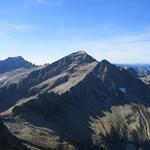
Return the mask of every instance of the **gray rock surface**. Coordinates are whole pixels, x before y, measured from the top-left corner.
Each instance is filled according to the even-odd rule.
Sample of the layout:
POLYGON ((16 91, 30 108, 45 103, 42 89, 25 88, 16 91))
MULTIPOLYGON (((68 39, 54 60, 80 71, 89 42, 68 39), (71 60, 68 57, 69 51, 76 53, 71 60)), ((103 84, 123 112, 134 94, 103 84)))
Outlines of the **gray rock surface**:
POLYGON ((128 70, 116 66, 105 60, 99 62, 83 51, 79 51, 63 58, 53 63, 34 70, 27 71, 22 77, 23 72, 17 74, 7 85, 1 84, 0 92, 1 102, 1 108, 0 106, 1 116, 5 119, 5 123, 12 133, 18 137, 18 138, 28 142, 35 148, 43 149, 84 150, 116 150, 116 148, 123 150, 129 150, 133 149, 137 150, 141 149, 146 150, 150 148, 149 142, 150 134, 150 90, 149 86, 130 73, 128 70))

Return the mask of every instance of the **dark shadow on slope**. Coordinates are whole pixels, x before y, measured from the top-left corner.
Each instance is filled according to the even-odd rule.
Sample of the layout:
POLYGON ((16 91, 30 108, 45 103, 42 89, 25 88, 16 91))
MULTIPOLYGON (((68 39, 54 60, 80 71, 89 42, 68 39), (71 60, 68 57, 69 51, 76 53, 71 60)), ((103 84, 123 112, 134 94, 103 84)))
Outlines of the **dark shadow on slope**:
POLYGON ((1 118, 0 121, 0 150, 30 150, 25 146, 23 145, 21 141, 11 134, 10 132, 5 126, 2 122, 1 118))
POLYGON ((89 124, 90 117, 95 117, 100 116, 100 117, 104 116, 103 111, 111 112, 111 107, 114 106, 122 106, 122 105, 135 103, 138 104, 142 104, 146 106, 150 106, 150 94, 148 86, 146 85, 138 79, 132 76, 125 70, 120 70, 115 66, 110 64, 106 61, 101 62, 103 63, 99 63, 92 73, 86 76, 86 78, 77 85, 64 94, 60 95, 52 93, 47 93, 39 94, 38 99, 32 100, 22 106, 18 106, 14 108, 14 113, 21 114, 24 119, 30 122, 36 126, 43 127, 47 127, 51 129, 63 140, 73 144, 77 149, 82 150, 93 150, 98 148, 93 147, 91 139, 92 131, 89 124), (41 114, 47 123, 43 124, 35 119, 29 117, 31 113, 32 116, 33 114, 41 116, 41 114), (121 88, 126 88, 125 92, 119 89, 121 88))
MULTIPOLYGON (((71 73, 74 71, 74 68, 79 66, 85 64, 96 62, 96 60, 95 59, 84 52, 83 51, 79 51, 79 52, 74 53, 67 56, 53 63, 46 66, 41 69, 33 71, 25 78, 21 79, 20 80, 18 83, 13 83, 8 86, 3 86, 5 87, 0 88, 0 104, 1 104, 0 108, 0 112, 6 111, 8 109, 14 105, 15 105, 16 101, 22 98, 26 98, 37 94, 40 91, 30 91, 30 87, 31 88, 49 79, 61 74, 62 72, 67 71, 71 73), (73 66, 73 68, 69 70, 70 66, 73 66)), ((56 82, 55 86, 59 85, 57 84, 64 82, 62 81, 56 81, 56 82)), ((65 80, 67 80, 68 77, 67 76, 65 80)))
MULTIPOLYGON (((76 86, 71 88, 70 91, 60 95, 52 93, 45 93, 39 94, 38 98, 29 101, 21 106, 16 106, 13 111, 16 115, 19 114, 24 119, 30 122, 36 126, 43 127, 47 127, 53 130, 62 140, 72 144, 79 150, 97 150, 97 147, 93 147, 91 139, 92 132, 89 122, 91 117, 95 117, 100 116, 100 117, 104 116, 103 111, 111 112, 111 107, 114 106, 122 106, 122 105, 135 103, 138 104, 142 104, 146 106, 150 106, 150 91, 148 86, 138 79, 131 75, 124 69, 120 70, 115 66, 104 60, 96 66, 94 70, 89 74, 80 82, 76 86), (43 123, 37 120, 39 119, 33 119, 30 115, 37 117, 42 115, 47 123, 43 123)), ((40 75, 44 73, 43 71, 40 75)))
POLYGON ((101 139, 100 141, 96 141, 98 142, 96 147, 97 147, 98 150, 100 149, 101 150, 146 150, 150 149, 150 145, 149 141, 145 141, 143 142, 138 140, 137 137, 136 132, 133 136, 133 140, 131 142, 131 140, 129 141, 127 136, 127 132, 125 128, 123 132, 123 136, 120 135, 120 131, 116 129, 115 130, 112 126, 110 133, 110 134, 105 135, 107 136, 101 135, 101 139))

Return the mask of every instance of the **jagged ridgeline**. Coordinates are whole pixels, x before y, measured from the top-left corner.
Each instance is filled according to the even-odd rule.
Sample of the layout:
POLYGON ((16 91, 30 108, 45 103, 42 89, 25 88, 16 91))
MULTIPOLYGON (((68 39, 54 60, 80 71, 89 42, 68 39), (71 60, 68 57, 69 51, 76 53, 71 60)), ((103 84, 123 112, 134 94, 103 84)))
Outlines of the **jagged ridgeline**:
POLYGON ((38 67, 39 66, 22 67, 0 74, 0 110, 3 121, 13 135, 20 140, 28 149, 35 150, 150 150, 150 89, 149 85, 140 80, 134 70, 116 66, 105 60, 99 62, 85 52, 83 51, 79 51, 63 58, 51 64, 38 67))

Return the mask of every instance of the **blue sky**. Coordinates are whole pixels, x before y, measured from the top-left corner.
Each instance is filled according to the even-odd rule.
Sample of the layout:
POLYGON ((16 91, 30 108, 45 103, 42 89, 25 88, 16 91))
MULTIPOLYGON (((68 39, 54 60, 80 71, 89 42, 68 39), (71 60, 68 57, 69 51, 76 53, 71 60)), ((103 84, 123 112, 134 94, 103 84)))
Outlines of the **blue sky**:
POLYGON ((29 60, 37 64, 50 63, 70 53, 80 50, 84 50, 98 60, 107 59, 113 63, 150 63, 150 0, 0 0, 0 60, 10 56, 16 56, 20 55, 29 60))

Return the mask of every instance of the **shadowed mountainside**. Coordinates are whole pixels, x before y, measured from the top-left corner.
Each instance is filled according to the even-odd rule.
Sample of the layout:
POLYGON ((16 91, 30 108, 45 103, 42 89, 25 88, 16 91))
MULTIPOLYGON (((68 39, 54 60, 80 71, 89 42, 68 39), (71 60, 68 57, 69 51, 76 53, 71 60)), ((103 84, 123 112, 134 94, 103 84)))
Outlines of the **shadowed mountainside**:
POLYGON ((98 62, 83 51, 79 51, 63 58, 51 64, 28 73, 25 77, 21 78, 12 84, 9 84, 0 88, 0 97, 2 98, 1 102, 5 107, 1 108, 1 114, 5 120, 6 124, 13 134, 15 134, 17 137, 35 145, 48 149, 66 149, 71 150, 75 149, 82 150, 111 150, 115 149, 114 144, 119 146, 121 150, 136 150, 149 148, 150 132, 149 134, 150 114, 149 106, 150 102, 150 91, 149 86, 145 84, 127 70, 114 65, 105 60, 98 62), (115 140, 114 137, 118 137, 115 140))
POLYGON ((4 125, 2 122, 2 120, 0 120, 0 150, 29 150, 15 137, 14 137, 4 125))

